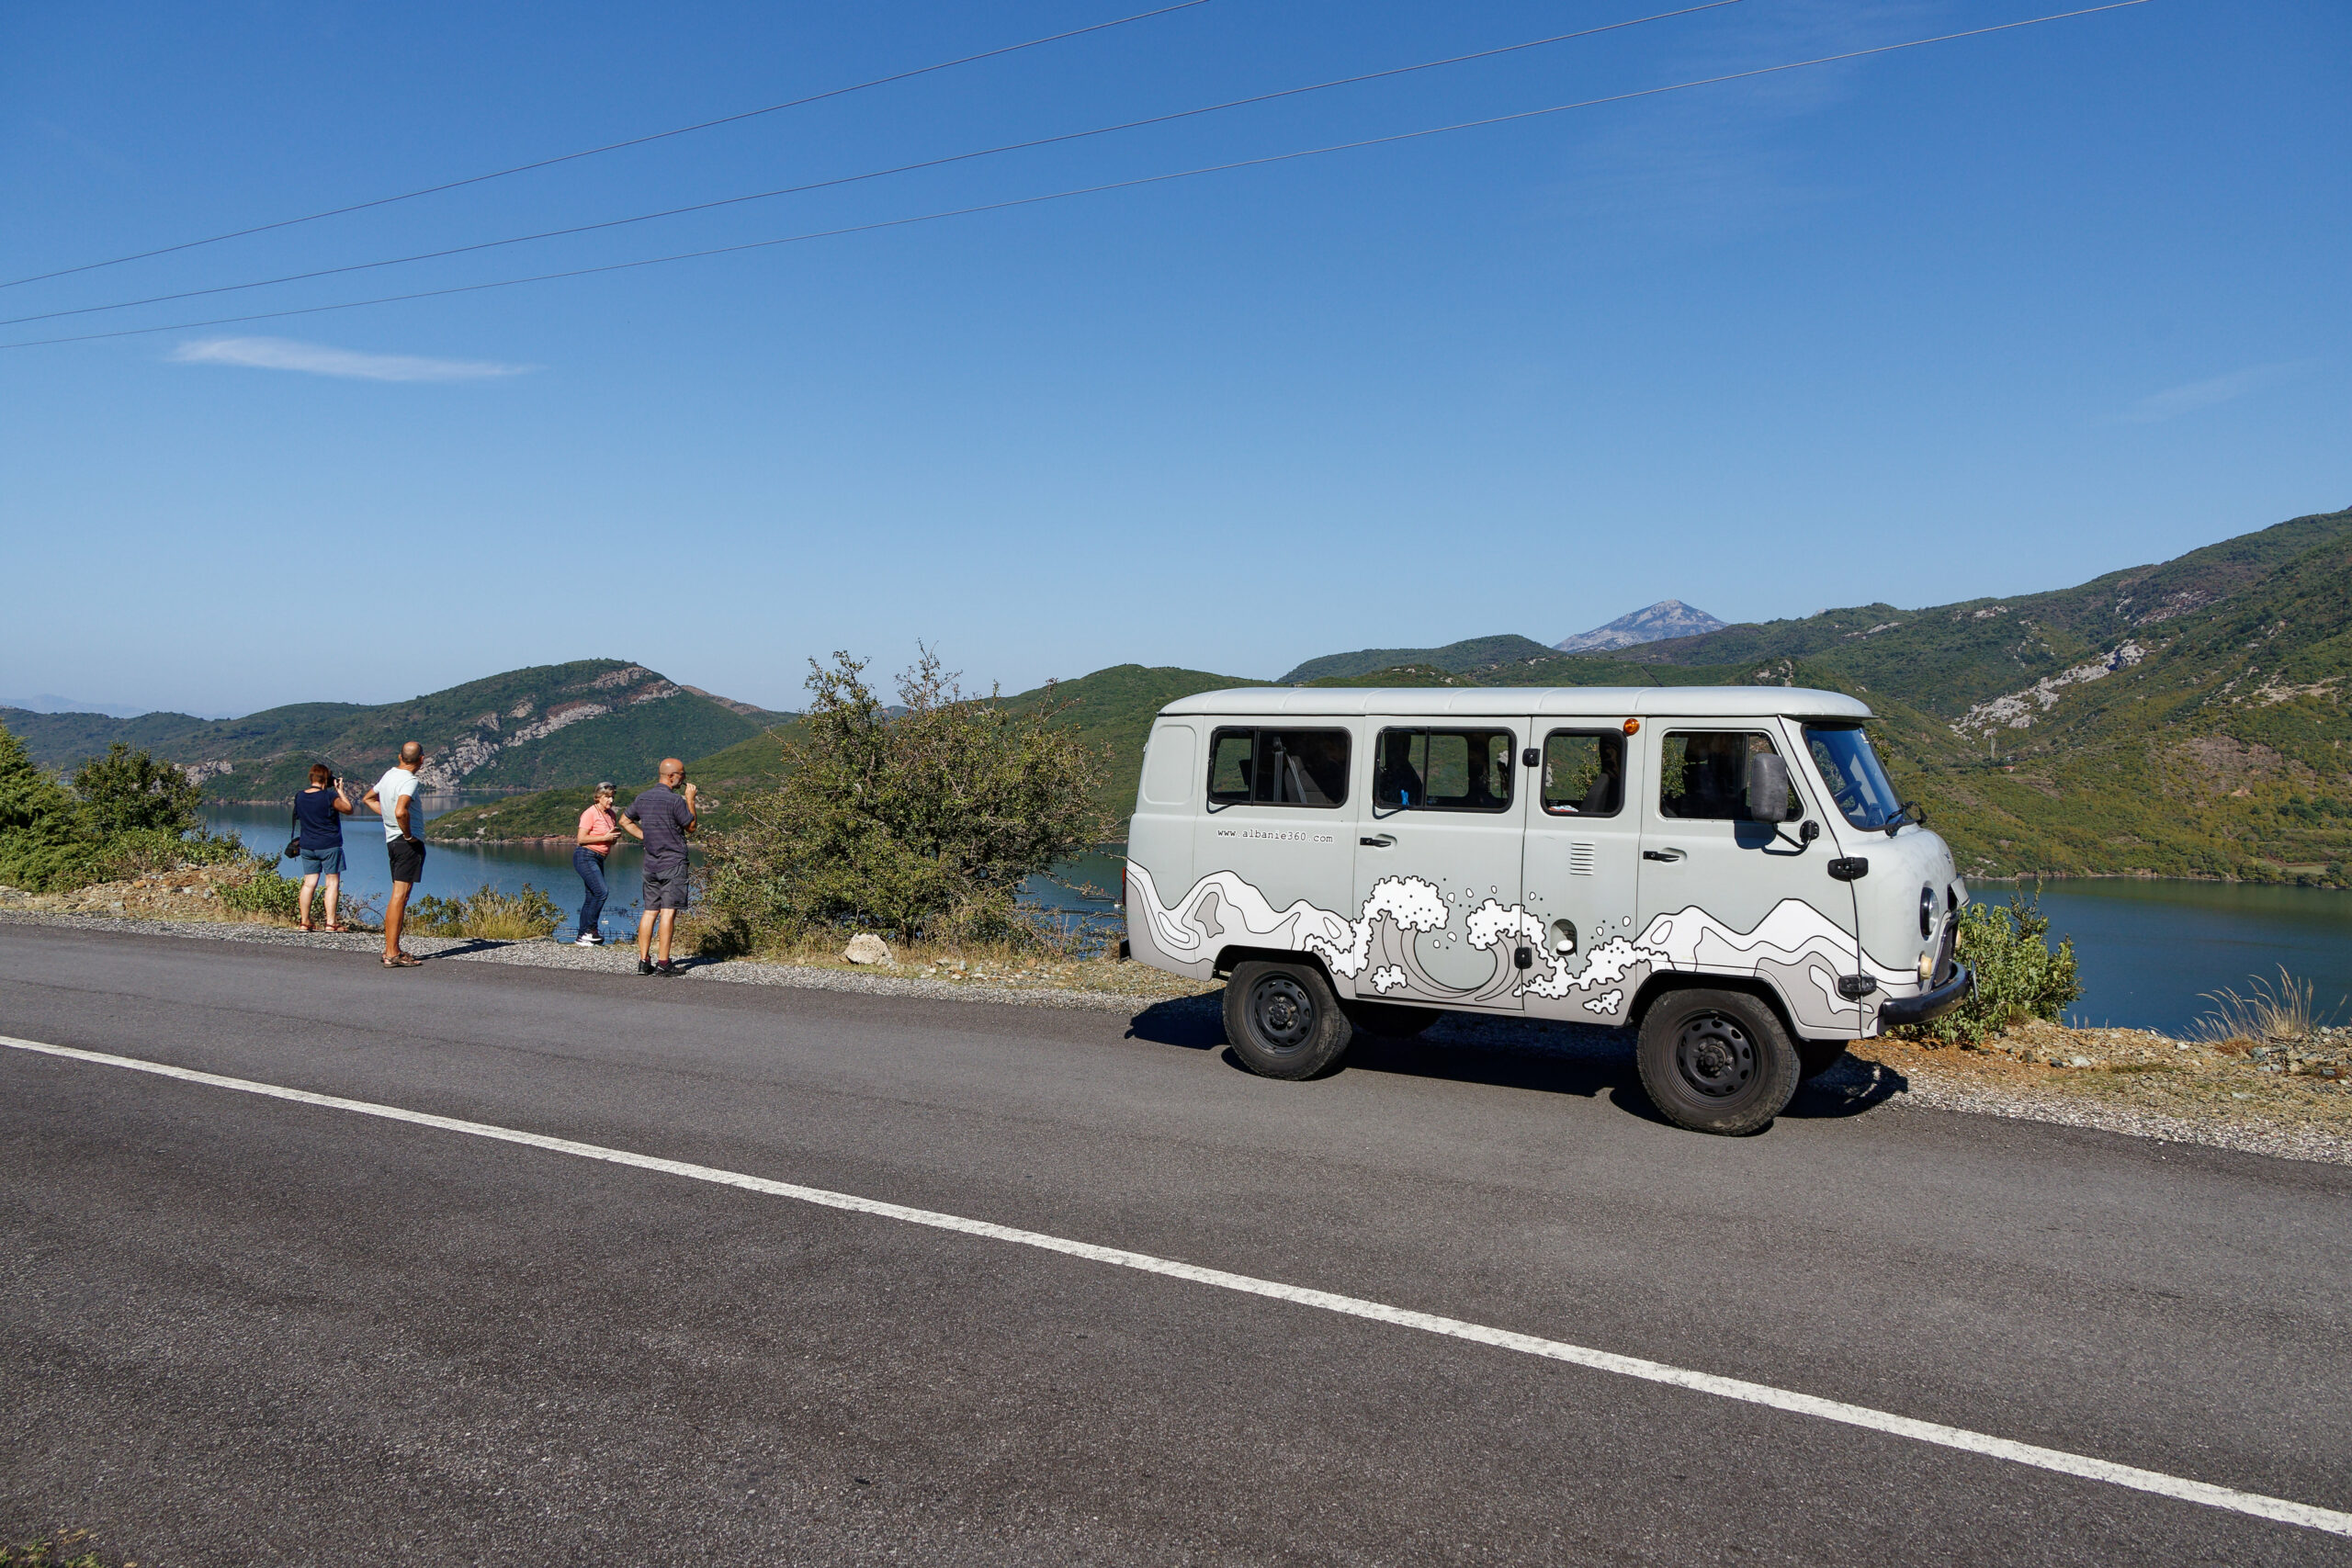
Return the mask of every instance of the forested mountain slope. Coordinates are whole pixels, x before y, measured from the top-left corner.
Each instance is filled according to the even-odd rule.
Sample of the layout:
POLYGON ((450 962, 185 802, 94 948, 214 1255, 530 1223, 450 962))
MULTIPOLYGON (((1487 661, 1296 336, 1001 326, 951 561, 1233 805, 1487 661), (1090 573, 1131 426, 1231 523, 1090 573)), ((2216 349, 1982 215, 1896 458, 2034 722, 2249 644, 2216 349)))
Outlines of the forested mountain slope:
MULTIPOLYGON (((1052 699, 1061 709, 1060 721, 1108 753, 1108 779, 1094 802, 1119 831, 1132 809, 1151 720, 1165 705, 1197 692, 1265 682, 1189 670, 1125 664, 1003 698, 1007 705, 1024 709, 1052 699)), ((571 836, 586 798, 580 789, 568 787, 502 801, 462 807, 427 824, 428 839, 491 840, 571 836)), ((724 828, 729 798, 743 790, 772 786, 788 767, 786 750, 797 735, 797 722, 790 720, 718 753, 689 761, 689 773, 707 800, 713 827, 724 828)), ((638 773, 620 775, 624 802, 652 778, 650 765, 638 773)))
POLYGON ((1976 874, 2143 873, 2352 883, 2352 720, 2345 689, 2352 672, 2352 510, 2300 518, 2156 565, 2128 569, 2064 591, 1905 611, 1880 604, 1618 650, 1614 655, 1461 674, 1410 669, 1343 677, 1319 684, 1623 684, 1707 682, 1792 684, 1850 692, 1872 705, 1889 761, 1976 874))
POLYGON ((323 761, 349 778, 373 782, 402 741, 414 738, 427 747, 427 787, 528 787, 647 774, 662 756, 705 754, 760 733, 764 725, 632 662, 601 660, 514 671, 401 702, 377 705, 324 703, 295 705, 220 722, 158 713, 123 721, 96 715, 0 711, 0 721, 24 739, 36 761, 48 769, 69 770, 119 739, 186 768, 216 799, 280 799, 300 787, 311 761, 323 761))

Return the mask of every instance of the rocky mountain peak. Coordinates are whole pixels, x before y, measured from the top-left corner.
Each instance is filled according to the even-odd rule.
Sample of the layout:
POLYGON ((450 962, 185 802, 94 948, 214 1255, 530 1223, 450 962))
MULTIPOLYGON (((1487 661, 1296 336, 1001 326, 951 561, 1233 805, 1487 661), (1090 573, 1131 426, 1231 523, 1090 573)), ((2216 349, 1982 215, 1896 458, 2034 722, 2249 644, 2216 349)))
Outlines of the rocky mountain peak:
POLYGON ((1727 625, 1710 614, 1670 598, 1623 616, 1605 625, 1565 638, 1552 646, 1560 652, 1594 652, 1674 638, 1702 635, 1723 629, 1727 625))

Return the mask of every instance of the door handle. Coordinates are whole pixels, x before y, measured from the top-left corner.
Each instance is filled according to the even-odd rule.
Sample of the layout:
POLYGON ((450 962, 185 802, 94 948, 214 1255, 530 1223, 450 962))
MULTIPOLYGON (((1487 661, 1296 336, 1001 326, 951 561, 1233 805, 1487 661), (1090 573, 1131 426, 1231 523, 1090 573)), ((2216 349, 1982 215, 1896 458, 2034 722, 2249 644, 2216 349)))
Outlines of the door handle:
POLYGON ((1685 858, 1685 852, 1678 848, 1648 850, 1642 851, 1644 860, 1668 863, 1678 862, 1685 858))
POLYGON ((1383 833, 1376 835, 1360 837, 1360 846, 1384 849, 1395 846, 1396 839, 1392 834, 1383 833))

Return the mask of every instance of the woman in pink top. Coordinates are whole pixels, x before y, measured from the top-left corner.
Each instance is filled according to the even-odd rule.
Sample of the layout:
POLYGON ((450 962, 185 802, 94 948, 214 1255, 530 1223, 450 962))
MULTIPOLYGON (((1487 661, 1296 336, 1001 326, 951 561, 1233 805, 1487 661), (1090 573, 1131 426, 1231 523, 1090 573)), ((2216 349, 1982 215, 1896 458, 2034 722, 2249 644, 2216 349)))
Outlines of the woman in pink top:
POLYGON ((579 918, 577 946, 601 945, 600 917, 607 897, 607 886, 605 874, 605 859, 620 834, 614 806, 616 792, 612 782, 598 784, 595 800, 581 814, 575 836, 574 867, 583 883, 585 896, 579 918))

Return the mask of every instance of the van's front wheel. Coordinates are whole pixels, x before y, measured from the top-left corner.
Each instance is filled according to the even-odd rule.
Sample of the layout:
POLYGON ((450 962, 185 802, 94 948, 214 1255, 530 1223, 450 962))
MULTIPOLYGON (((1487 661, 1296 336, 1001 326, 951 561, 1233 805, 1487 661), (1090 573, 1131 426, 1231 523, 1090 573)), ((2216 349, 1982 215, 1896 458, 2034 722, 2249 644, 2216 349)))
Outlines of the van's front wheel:
POLYGON ((1692 989, 1671 992, 1651 1007, 1640 1029, 1636 1058, 1644 1087, 1659 1111, 1674 1122, 1690 1130, 1726 1134, 1747 1134, 1766 1125, 1787 1106, 1800 1082, 1802 1067, 1797 1051, 1771 1009, 1751 995, 1734 991, 1692 989))
POLYGON ((1228 1043, 1245 1066, 1261 1076, 1293 1080, 1313 1077, 1335 1066, 1351 1040, 1352 1025, 1320 972, 1310 966, 1252 961, 1238 964, 1229 977, 1224 998, 1224 1018, 1228 1043))

